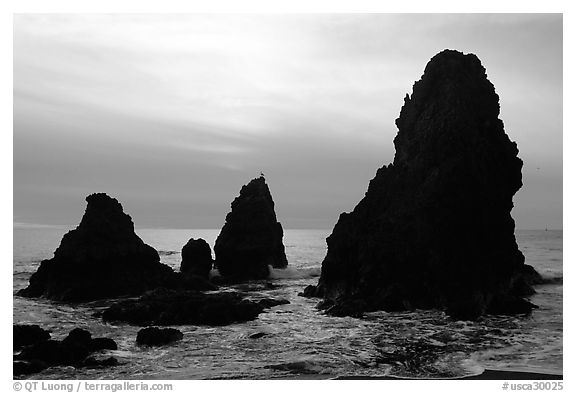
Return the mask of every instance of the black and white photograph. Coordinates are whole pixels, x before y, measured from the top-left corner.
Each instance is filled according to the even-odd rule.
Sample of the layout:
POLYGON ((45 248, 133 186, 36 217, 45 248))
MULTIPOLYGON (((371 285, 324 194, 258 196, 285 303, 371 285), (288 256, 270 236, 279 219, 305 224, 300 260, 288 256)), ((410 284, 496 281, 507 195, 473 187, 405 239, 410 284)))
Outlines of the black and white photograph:
MULTIPOLYGON (((148 381, 195 380, 494 380, 493 391, 522 390, 516 380, 535 381, 534 390, 562 390, 564 356, 563 229, 563 13, 234 13, 105 13, 21 12, 13 14, 12 125, 12 374, 14 391, 66 390, 66 384, 33 385, 30 381, 138 381, 137 391, 148 381)), ((104 385, 77 384, 73 391, 106 390, 104 385)), ((163 384, 155 390, 174 390, 163 384)))

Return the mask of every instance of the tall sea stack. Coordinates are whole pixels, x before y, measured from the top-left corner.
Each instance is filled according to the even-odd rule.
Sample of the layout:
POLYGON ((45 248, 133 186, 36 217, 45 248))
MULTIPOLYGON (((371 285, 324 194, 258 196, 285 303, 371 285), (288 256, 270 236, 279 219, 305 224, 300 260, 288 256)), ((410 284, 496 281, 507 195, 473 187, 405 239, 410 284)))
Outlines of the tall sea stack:
POLYGON ((173 281, 175 273, 169 266, 162 264, 155 249, 145 243, 136 235, 131 217, 123 212, 123 208, 117 200, 102 193, 88 195, 86 211, 78 227, 65 234, 52 259, 42 261, 38 270, 31 276, 29 287, 19 291, 19 295, 30 297, 44 297, 55 300, 70 301, 83 301, 128 295, 138 295, 145 291, 173 281))
POLYGON ((223 277, 230 277, 238 280, 259 279, 266 279, 269 275, 269 265, 275 268, 283 268, 287 266, 287 260, 283 243, 283 230, 281 224, 277 221, 272 196, 263 176, 252 180, 240 190, 240 195, 232 202, 231 212, 227 214, 225 224, 215 243, 215 265, 223 277))
POLYGON ((499 118, 499 98, 480 61, 474 54, 465 54, 452 50, 446 50, 433 57, 427 65, 421 79, 414 84, 412 95, 406 97, 396 124, 399 130, 394 140, 396 151, 393 163, 378 170, 364 197, 351 213, 343 213, 327 240, 328 251, 323 263, 318 287, 307 289, 306 293, 326 298, 323 305, 332 307, 333 314, 347 315, 360 311, 379 310, 393 311, 417 308, 439 308, 460 319, 474 319, 485 313, 511 313, 528 312, 532 305, 520 297, 532 289, 518 283, 524 267, 524 255, 519 251, 514 234, 514 222, 510 213, 513 206, 512 198, 522 185, 522 161, 517 157, 518 149, 505 133, 503 123, 499 118))

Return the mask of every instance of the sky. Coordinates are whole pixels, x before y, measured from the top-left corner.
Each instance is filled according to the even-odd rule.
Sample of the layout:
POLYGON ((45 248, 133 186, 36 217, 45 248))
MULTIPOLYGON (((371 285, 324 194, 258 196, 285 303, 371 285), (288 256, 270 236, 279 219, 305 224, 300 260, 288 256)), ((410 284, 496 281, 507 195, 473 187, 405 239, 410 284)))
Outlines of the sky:
POLYGON ((139 228, 220 228, 240 187, 264 171, 274 199, 278 218, 285 228, 332 228, 343 211, 351 211, 361 199, 378 168, 393 161, 395 125, 403 100, 431 57, 446 47, 478 55, 500 97, 501 115, 507 134, 517 143, 523 163, 523 188, 515 195, 512 214, 519 229, 562 228, 562 15, 556 14, 240 14, 19 14, 14 17, 13 70, 13 217, 14 223, 76 225, 84 212, 86 195, 101 191, 117 198, 139 228))

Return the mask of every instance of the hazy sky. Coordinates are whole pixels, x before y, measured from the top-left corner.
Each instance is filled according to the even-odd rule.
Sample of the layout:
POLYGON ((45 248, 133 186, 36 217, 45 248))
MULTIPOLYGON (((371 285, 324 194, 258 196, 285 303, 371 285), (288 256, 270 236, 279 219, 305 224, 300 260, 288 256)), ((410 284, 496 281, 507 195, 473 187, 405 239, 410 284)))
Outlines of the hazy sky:
POLYGON ((406 95, 433 55, 446 48, 475 53, 481 60, 500 97, 502 119, 509 137, 517 143, 524 163, 522 188, 516 196, 513 214, 519 228, 562 228, 562 15, 441 15, 344 14, 269 15, 15 15, 14 34, 14 222, 50 224, 78 224, 85 207, 84 197, 93 192, 106 192, 119 199, 138 227, 220 228, 241 186, 264 171, 275 201, 277 215, 285 228, 332 228, 341 212, 352 210, 364 194, 378 167, 393 161, 395 122, 406 95))

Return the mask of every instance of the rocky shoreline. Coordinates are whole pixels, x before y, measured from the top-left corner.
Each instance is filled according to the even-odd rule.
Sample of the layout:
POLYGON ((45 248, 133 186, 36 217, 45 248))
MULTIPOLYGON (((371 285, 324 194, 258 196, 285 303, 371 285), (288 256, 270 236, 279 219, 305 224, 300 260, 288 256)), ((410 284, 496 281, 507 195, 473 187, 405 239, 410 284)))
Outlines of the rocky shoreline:
MULTIPOLYGON (((525 264, 514 234, 515 223, 511 216, 512 198, 522 185, 521 162, 516 144, 508 139, 499 116, 499 99, 478 57, 446 49, 430 60, 421 79, 414 84, 412 95, 407 95, 396 123, 399 130, 394 142, 397 151, 393 163, 379 168, 363 199, 350 213, 342 213, 327 242, 328 247, 318 284, 306 287, 301 296, 322 299, 316 308, 334 317, 361 317, 365 312, 380 311, 394 312, 437 308, 456 320, 477 320, 484 315, 529 315, 536 306, 526 300, 544 280, 534 268, 525 264)), ((119 201, 101 192, 87 196, 87 208, 77 228, 65 234, 52 259, 44 260, 18 295, 73 304, 112 298, 114 303, 94 317, 111 324, 127 324, 144 327, 135 338, 139 345, 176 345, 183 336, 178 329, 161 327, 185 325, 221 326, 251 321, 270 308, 290 302, 284 299, 270 297, 254 301, 241 294, 217 290, 232 284, 256 281, 261 283, 270 277, 270 268, 287 268, 282 226, 277 219, 269 187, 262 176, 244 185, 233 202, 214 247, 214 254, 205 240, 192 238, 182 247, 179 272, 160 262, 159 252, 144 242, 134 231, 134 223, 119 201), (215 267, 220 275, 210 275, 215 267)), ((106 367, 117 365, 117 359, 93 357, 93 353, 117 349, 117 343, 107 338, 92 338, 90 332, 75 328, 60 342, 39 326, 14 326, 14 375, 27 375, 53 366, 106 367)), ((481 379, 515 379, 515 374, 488 370, 481 379)), ((267 334, 259 332, 249 338, 258 340, 267 334)))

